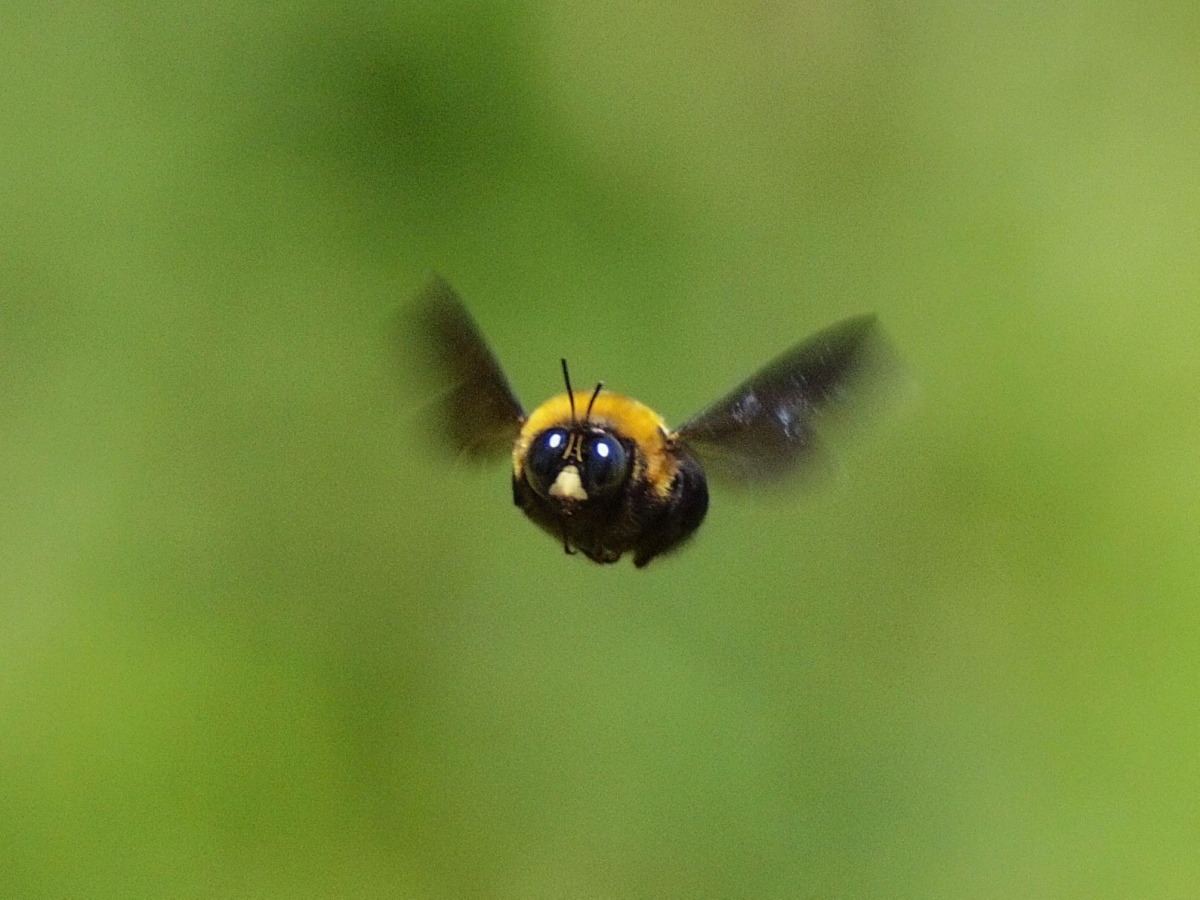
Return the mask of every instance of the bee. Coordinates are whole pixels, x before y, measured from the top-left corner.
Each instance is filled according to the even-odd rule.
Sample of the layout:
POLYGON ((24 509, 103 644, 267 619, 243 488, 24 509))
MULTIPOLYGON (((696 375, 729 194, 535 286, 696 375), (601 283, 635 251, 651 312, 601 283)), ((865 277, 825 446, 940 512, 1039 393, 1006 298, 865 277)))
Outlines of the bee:
POLYGON ((447 281, 435 276, 414 303, 416 334, 445 390, 436 411, 445 439, 457 456, 481 461, 511 455, 513 501, 532 522, 560 541, 567 554, 581 553, 595 563, 613 563, 629 552, 636 568, 683 545, 702 524, 709 506, 707 471, 736 483, 769 484, 790 475, 815 449, 814 413, 837 399, 879 358, 882 340, 874 315, 846 319, 792 347, 713 404, 672 431, 658 413, 634 399, 606 390, 602 382, 589 391, 573 390, 565 358, 561 363, 566 390, 526 414, 467 308, 447 281))

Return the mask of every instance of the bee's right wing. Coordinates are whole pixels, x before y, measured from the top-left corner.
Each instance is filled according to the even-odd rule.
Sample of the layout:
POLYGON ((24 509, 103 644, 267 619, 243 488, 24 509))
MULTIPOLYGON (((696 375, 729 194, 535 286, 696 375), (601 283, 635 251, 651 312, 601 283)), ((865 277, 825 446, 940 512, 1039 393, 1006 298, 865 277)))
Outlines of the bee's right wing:
POLYGON ((453 288, 441 276, 434 276, 419 294, 407 323, 428 368, 436 374, 441 395, 436 411, 439 429, 455 455, 474 460, 496 459, 510 452, 524 418, 524 411, 509 385, 499 364, 470 314, 453 288))

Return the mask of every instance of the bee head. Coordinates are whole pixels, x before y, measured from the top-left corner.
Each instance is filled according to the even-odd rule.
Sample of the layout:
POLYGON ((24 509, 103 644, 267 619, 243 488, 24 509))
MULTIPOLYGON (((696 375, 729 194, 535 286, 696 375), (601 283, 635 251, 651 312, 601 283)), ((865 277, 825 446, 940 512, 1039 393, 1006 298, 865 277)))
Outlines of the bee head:
POLYGON ((531 487, 542 497, 563 502, 582 502, 609 494, 622 488, 628 480, 631 472, 631 453, 616 435, 601 428, 571 428, 559 426, 545 430, 533 437, 525 462, 525 473, 531 487))
POLYGON ((567 512, 590 501, 604 500, 606 505, 636 490, 646 489, 666 497, 679 467, 670 447, 666 425, 657 413, 629 397, 603 390, 602 382, 591 393, 572 391, 564 360, 563 369, 567 392, 549 399, 525 418, 513 450, 513 469, 515 482, 524 482, 541 501, 567 512))
POLYGON ((632 449, 610 429, 591 421, 592 411, 604 383, 598 383, 588 401, 582 420, 577 415, 576 396, 571 387, 567 365, 565 358, 562 363, 570 414, 570 420, 545 429, 532 436, 524 461, 525 474, 530 485, 539 496, 566 504, 580 503, 610 494, 622 488, 629 479, 632 466, 632 449))

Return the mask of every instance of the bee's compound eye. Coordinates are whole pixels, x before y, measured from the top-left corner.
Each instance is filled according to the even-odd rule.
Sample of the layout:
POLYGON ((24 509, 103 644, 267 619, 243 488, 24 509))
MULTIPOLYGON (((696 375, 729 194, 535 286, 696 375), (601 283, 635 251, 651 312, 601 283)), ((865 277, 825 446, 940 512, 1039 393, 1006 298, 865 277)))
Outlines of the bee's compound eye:
POLYGON ((526 456, 525 467, 526 477, 532 488, 540 495, 545 497, 559 472, 568 443, 568 435, 565 429, 553 428, 538 434, 533 440, 526 456))
POLYGON ((590 436, 585 445, 584 457, 585 479, 589 493, 603 493, 622 486, 627 479, 630 468, 630 459, 628 451, 619 441, 608 435, 602 434, 590 436))

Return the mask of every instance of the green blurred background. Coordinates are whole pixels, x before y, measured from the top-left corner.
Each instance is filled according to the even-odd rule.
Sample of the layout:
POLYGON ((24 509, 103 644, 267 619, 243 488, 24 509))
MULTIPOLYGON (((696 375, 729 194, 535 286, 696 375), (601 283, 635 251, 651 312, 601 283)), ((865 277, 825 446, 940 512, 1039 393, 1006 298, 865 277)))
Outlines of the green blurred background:
POLYGON ((0 892, 11 897, 570 897, 1191 898, 1200 893, 1200 466, 1200 22, 1193 3, 816 3, 577 4, 527 3, 7 3, 0 15, 0 163, 0 892), (764 500, 716 489, 708 523, 686 552, 640 571, 570 558, 512 509, 506 470, 459 469, 434 454, 388 333, 397 312, 435 268, 465 295, 528 405, 558 391, 557 361, 652 404, 675 424, 790 343, 848 313, 879 312, 914 383, 886 414, 835 436, 841 474, 829 488, 764 500))

